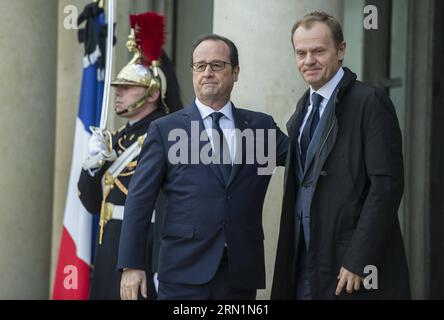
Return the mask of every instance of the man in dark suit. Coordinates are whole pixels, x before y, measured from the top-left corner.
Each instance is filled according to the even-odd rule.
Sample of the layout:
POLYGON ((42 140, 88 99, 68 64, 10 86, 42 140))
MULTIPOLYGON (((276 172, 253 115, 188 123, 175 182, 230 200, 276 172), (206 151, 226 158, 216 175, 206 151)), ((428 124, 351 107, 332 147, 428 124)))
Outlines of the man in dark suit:
POLYGON ((334 17, 322 12, 309 13, 294 25, 292 32, 292 42, 299 71, 310 87, 299 101, 294 114, 287 124, 290 141, 286 167, 283 204, 272 292, 272 299, 330 299, 409 298, 410 294, 407 262, 397 213, 403 192, 403 162, 401 133, 393 104, 384 92, 356 80, 356 75, 342 65, 346 47, 340 24, 334 17), (367 276, 371 277, 368 283, 362 281, 367 276))
POLYGON ((121 285, 121 299, 136 299, 139 288, 146 291, 146 281, 143 271, 143 241, 159 189, 164 192, 166 202, 160 228, 161 238, 158 272, 159 286, 158 299, 255 299, 256 289, 265 287, 265 272, 262 219, 263 202, 270 179, 272 170, 264 173, 269 166, 251 153, 252 142, 256 151, 263 149, 273 168, 273 162, 283 166, 288 148, 287 138, 276 125, 271 116, 261 113, 235 108, 230 99, 232 89, 239 76, 239 68, 237 48, 229 39, 216 35, 210 35, 199 39, 193 47, 192 60, 193 83, 196 99, 190 106, 151 124, 127 198, 120 242, 118 268, 123 270, 121 285), (217 161, 207 162, 208 154, 217 161))

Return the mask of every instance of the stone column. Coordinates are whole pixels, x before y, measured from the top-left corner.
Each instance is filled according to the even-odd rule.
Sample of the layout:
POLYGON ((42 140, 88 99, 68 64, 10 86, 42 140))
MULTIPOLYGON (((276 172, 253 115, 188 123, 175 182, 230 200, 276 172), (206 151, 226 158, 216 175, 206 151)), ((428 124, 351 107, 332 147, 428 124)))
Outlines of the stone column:
POLYGON ((48 298, 53 183, 56 80, 57 46, 57 0, 19 0, 13 1, 1 0, 0 5, 0 20, 2 24, 0 31, 1 46, 0 55, 0 99, 2 103, 0 110, 0 164, 0 202, 1 206, 0 223, 0 299, 44 299, 48 298))

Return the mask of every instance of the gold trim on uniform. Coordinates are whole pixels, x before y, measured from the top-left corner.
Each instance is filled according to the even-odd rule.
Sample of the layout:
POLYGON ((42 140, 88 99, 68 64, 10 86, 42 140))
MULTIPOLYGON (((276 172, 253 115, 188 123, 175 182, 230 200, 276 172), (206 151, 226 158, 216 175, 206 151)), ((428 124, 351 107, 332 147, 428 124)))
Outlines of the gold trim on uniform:
POLYGON ((105 173, 105 184, 108 186, 110 186, 114 184, 114 179, 112 175, 107 171, 105 173))
POLYGON ((114 182, 115 182, 115 184, 120 190, 121 191, 126 195, 128 195, 128 189, 122 184, 118 178, 116 178, 114 182))
POLYGON ((112 219, 113 207, 115 206, 112 203, 106 202, 104 204, 104 216, 105 224, 110 220, 112 219))
POLYGON ((138 144, 140 148, 142 145, 143 145, 145 137, 142 135, 143 136, 139 136, 138 139, 138 144))
MULTIPOLYGON (((126 149, 122 144, 122 142, 121 142, 123 138, 121 136, 118 140, 118 144, 119 146, 122 150, 126 150, 126 149)), ((123 151, 119 150, 120 153, 123 151)))
POLYGON ((124 177, 134 175, 135 171, 135 170, 128 172, 119 174, 119 176, 124 177))
POLYGON ((135 160, 131 162, 127 165, 127 168, 132 168, 137 166, 137 160, 135 160))

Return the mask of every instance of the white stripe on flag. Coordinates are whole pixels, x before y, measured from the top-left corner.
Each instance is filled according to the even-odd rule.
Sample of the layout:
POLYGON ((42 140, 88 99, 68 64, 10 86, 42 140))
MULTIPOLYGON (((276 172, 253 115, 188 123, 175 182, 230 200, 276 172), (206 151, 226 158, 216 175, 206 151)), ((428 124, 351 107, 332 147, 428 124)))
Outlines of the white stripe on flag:
POLYGON ((99 50, 99 46, 96 46, 96 48, 94 52, 93 52, 89 55, 84 56, 82 60, 83 62, 83 68, 85 69, 89 67, 90 65, 94 65, 98 59, 101 55, 100 48, 99 50))
POLYGON ((88 264, 91 264, 91 244, 92 216, 83 206, 78 196, 78 189, 77 184, 81 171, 83 162, 87 155, 87 147, 90 134, 86 132, 82 123, 79 118, 77 118, 75 132, 74 146, 70 177, 66 205, 64 215, 64 225, 74 241, 77 249, 77 256, 88 264))

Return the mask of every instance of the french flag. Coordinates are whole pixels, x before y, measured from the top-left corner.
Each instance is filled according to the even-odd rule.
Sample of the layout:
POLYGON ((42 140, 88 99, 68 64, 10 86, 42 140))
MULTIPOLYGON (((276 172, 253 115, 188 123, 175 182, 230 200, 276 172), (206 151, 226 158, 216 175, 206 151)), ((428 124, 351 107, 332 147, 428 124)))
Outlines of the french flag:
POLYGON ((98 127, 100 123, 104 83, 104 68, 102 61, 104 54, 100 51, 98 43, 99 32, 105 24, 105 17, 103 11, 98 12, 93 10, 87 12, 86 7, 84 12, 91 14, 86 19, 90 25, 85 28, 87 31, 83 40, 86 48, 91 47, 91 43, 96 43, 95 50, 86 54, 83 58, 83 72, 78 113, 76 121, 74 145, 67 197, 64 215, 63 227, 56 272, 54 282, 52 299, 59 300, 84 300, 89 298, 90 273, 94 255, 94 250, 99 218, 98 214, 93 215, 84 208, 78 196, 77 184, 82 168, 82 163, 86 159, 88 151, 88 143, 91 133, 89 129, 90 125, 98 127), (90 34, 94 29, 98 33, 94 35, 90 34))

